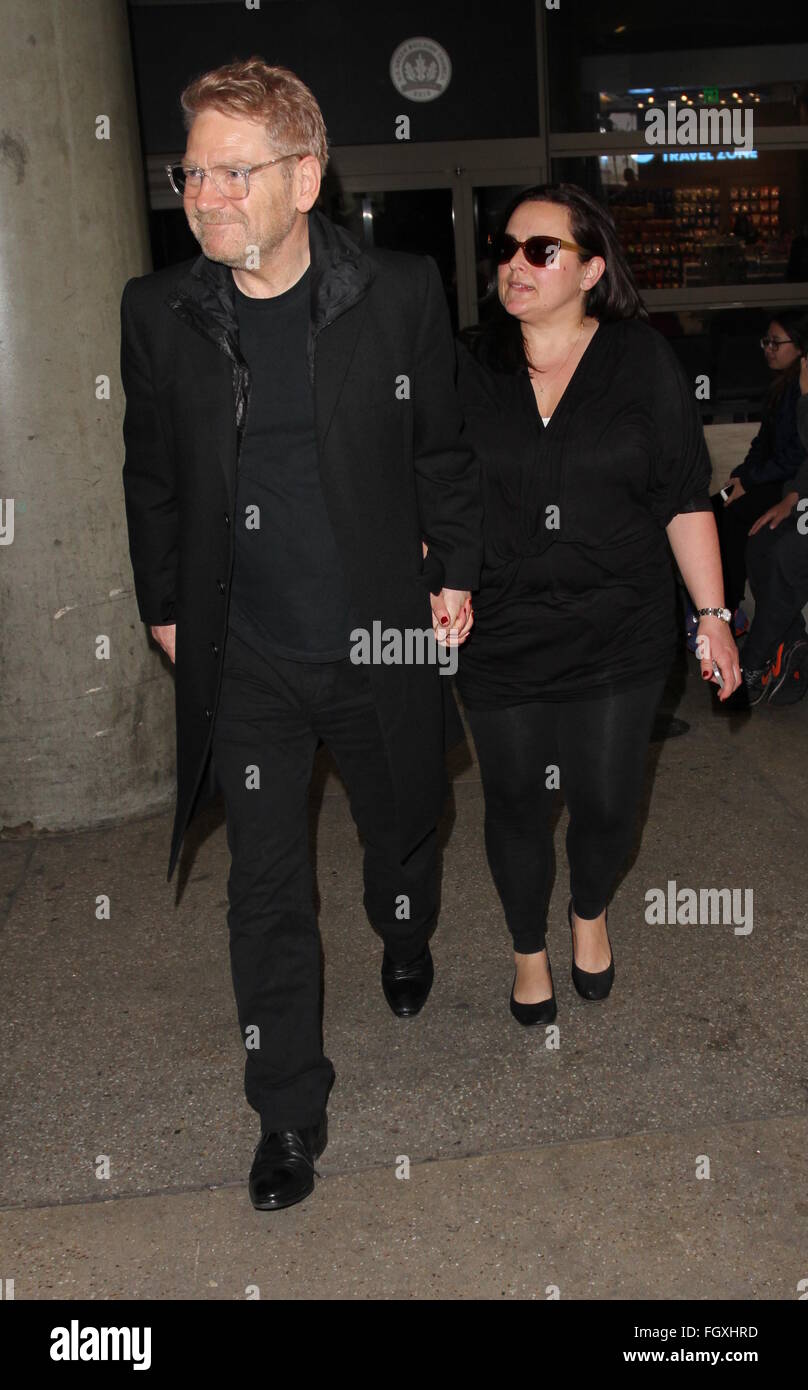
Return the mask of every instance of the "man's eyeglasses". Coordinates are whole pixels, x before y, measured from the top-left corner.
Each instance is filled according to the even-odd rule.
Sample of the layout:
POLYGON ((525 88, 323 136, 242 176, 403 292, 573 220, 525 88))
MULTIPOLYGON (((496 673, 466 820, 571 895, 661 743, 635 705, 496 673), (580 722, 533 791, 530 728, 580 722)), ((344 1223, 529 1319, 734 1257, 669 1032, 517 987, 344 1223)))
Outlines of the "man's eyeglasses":
POLYGON ((224 196, 234 199, 243 199, 249 194, 249 178, 251 174, 265 168, 273 166, 287 159, 301 157, 303 152, 294 152, 251 166, 231 166, 219 165, 207 170, 194 166, 185 166, 181 164, 164 166, 173 190, 180 196, 187 194, 194 197, 200 192, 205 177, 209 176, 217 190, 224 196))
POLYGON ((768 336, 766 336, 760 339, 760 345, 765 350, 771 347, 775 347, 778 348, 784 344, 793 342, 793 340, 789 338, 778 339, 768 336))
POLYGON ((522 249, 528 262, 535 267, 551 265, 557 258, 562 248, 571 250, 588 257, 592 253, 575 243, 561 238, 544 235, 535 235, 522 242, 506 232, 496 237, 488 237, 494 261, 498 265, 509 263, 518 250, 522 249))

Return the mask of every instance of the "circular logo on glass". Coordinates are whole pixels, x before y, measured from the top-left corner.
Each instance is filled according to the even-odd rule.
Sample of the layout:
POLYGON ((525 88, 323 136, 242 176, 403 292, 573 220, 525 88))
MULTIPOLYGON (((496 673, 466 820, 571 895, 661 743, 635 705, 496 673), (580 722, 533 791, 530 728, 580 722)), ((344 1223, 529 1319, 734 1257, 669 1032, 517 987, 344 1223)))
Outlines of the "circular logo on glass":
POLYGON ((390 64, 390 77, 398 92, 411 101, 420 102, 430 101, 442 95, 450 83, 452 71, 451 61, 447 52, 439 43, 427 37, 415 37, 403 41, 393 53, 390 64))

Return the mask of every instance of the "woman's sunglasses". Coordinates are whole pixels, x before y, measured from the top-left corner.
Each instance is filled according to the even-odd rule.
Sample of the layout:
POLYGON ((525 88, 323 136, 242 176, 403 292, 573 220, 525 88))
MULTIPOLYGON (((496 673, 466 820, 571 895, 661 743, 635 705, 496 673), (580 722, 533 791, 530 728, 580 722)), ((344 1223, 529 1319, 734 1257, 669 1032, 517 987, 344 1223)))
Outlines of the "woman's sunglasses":
POLYGON ((495 237, 488 237, 495 263, 501 265, 510 262, 518 250, 522 249, 528 262, 535 267, 548 266, 556 260, 562 248, 571 250, 585 256, 593 254, 575 243, 561 238, 544 235, 535 235, 522 242, 511 235, 505 233, 495 237))

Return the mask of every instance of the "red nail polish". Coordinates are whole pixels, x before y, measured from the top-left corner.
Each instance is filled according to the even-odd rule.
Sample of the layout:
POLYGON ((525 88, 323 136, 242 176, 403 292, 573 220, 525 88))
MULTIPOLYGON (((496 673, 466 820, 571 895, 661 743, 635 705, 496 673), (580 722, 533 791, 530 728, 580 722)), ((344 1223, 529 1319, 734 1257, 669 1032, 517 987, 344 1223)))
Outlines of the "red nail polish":
POLYGON ((448 617, 444 616, 440 619, 441 624, 444 625, 448 624, 449 620, 448 617))

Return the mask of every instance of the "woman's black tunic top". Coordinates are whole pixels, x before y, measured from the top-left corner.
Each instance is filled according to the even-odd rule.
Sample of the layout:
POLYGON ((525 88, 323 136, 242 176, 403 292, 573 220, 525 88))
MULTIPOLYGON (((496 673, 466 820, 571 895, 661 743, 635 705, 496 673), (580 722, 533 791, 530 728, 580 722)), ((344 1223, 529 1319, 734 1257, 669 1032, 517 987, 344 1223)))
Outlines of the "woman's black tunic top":
POLYGON ((671 554, 664 528, 676 513, 711 509, 708 491, 712 472, 694 394, 667 342, 642 320, 600 322, 546 428, 542 422, 526 367, 512 373, 492 369, 480 351, 458 344, 458 384, 465 413, 467 439, 479 459, 484 505, 484 558, 480 588, 474 597, 474 627, 459 654, 458 688, 468 708, 492 708, 531 701, 593 698, 633 685, 650 683, 669 671, 677 644, 675 587, 671 554))

